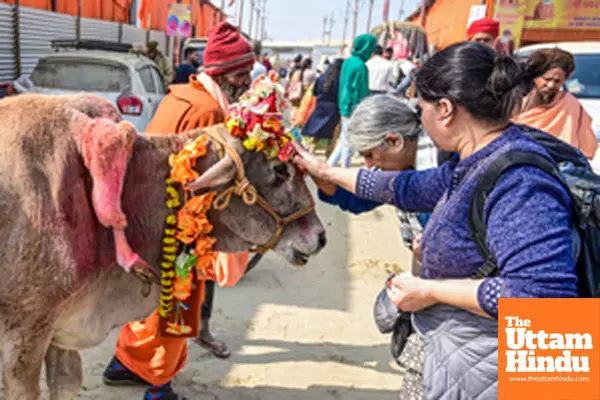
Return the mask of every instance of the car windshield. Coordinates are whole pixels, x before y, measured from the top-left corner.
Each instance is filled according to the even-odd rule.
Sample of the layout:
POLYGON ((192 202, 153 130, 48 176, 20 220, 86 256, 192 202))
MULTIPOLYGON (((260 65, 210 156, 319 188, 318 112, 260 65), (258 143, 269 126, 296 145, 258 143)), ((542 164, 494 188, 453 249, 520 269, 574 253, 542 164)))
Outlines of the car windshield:
POLYGON ((576 68, 575 71, 567 81, 565 85, 566 90, 570 92, 578 98, 587 99, 600 98, 600 53, 596 54, 584 54, 574 55, 576 68))
POLYGON ((37 65, 31 75, 31 80, 36 86, 41 87, 68 90, 86 91, 107 92, 121 92, 131 86, 131 81, 129 69, 125 66, 100 60, 56 59, 41 59, 37 65))

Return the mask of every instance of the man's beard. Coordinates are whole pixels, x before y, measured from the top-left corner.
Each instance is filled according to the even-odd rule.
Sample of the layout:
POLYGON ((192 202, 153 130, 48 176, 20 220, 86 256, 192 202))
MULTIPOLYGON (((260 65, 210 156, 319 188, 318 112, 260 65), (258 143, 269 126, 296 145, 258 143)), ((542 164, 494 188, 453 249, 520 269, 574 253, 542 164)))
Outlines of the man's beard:
POLYGON ((544 93, 538 90, 536 90, 536 103, 539 105, 547 105, 553 102, 556 97, 558 93, 558 91, 550 93, 544 93))
POLYGON ((238 86, 232 86, 228 81, 224 79, 218 84, 230 103, 234 103, 238 102, 241 96, 249 89, 250 85, 238 86))

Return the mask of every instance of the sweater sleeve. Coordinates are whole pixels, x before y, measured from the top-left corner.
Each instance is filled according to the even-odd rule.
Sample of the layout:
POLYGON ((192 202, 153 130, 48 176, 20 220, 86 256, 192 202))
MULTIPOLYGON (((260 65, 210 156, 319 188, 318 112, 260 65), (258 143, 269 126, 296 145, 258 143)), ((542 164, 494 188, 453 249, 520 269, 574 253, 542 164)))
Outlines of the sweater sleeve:
POLYGON ((566 189, 555 179, 535 167, 512 168, 502 176, 487 200, 484 212, 486 220, 488 247, 496 257, 500 272, 499 276, 485 279, 478 289, 478 300, 482 309, 488 314, 497 318, 499 298, 557 298, 577 296, 577 279, 575 273, 574 238, 571 223, 571 199, 566 189))
POLYGON ((370 211, 382 205, 381 203, 361 198, 349 192, 342 188, 338 187, 335 194, 332 196, 326 196, 320 189, 318 193, 320 200, 330 204, 339 206, 342 210, 350 212, 354 214, 358 214, 370 211))
POLYGON ((456 162, 450 161, 437 168, 420 171, 381 171, 361 169, 358 176, 355 189, 357 196, 377 202, 391 204, 403 210, 413 212, 432 212, 439 201, 450 185, 453 170, 456 162))

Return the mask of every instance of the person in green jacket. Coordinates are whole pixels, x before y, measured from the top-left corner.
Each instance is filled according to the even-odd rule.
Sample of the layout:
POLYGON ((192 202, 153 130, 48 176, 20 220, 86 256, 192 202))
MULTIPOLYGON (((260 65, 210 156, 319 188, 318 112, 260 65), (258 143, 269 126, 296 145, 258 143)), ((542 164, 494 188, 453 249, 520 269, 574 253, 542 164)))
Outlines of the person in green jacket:
POLYGON ((370 59, 377 44, 377 38, 369 34, 364 34, 359 36, 355 39, 351 57, 346 60, 343 65, 340 80, 338 100, 340 110, 342 127, 339 142, 333 153, 328 160, 328 164, 334 166, 341 160, 342 167, 346 168, 350 166, 351 157, 353 152, 348 139, 348 127, 352 114, 360 102, 370 94, 369 85, 369 73, 365 62, 370 59))

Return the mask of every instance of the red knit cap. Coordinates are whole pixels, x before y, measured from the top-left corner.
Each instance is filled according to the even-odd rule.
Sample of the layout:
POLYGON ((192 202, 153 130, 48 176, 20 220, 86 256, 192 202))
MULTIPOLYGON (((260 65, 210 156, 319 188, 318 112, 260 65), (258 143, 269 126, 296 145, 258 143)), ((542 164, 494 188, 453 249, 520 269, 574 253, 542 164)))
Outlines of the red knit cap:
POLYGON ((487 33, 491 35, 494 39, 498 37, 500 28, 499 22, 493 19, 487 18, 482 18, 471 23, 469 27, 467 32, 467 36, 470 40, 476 33, 487 33))
POLYGON ((222 22, 211 30, 203 57, 204 67, 204 72, 211 76, 218 75, 237 70, 254 64, 255 57, 251 46, 247 40, 241 35, 236 27, 227 22, 222 22))

